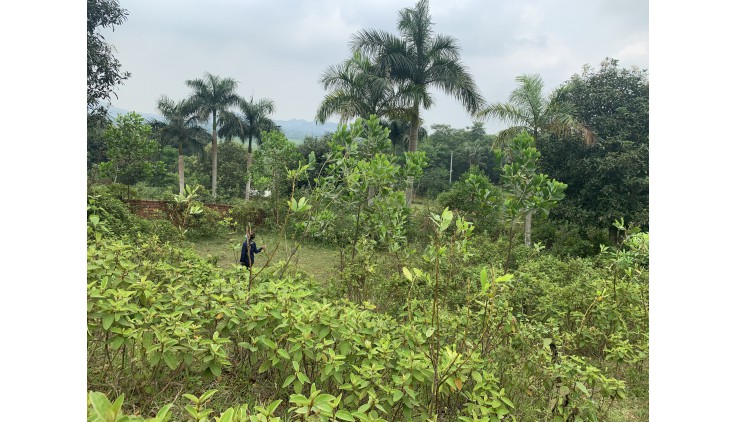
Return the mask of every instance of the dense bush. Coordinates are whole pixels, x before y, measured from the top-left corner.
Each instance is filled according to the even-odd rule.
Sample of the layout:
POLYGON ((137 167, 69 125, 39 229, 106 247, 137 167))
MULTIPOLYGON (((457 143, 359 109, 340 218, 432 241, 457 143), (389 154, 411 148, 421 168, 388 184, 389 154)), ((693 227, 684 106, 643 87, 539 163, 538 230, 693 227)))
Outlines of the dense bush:
POLYGON ((196 239, 213 238, 227 233, 229 228, 220 223, 223 221, 223 215, 219 212, 204 206, 201 213, 194 216, 188 225, 186 235, 188 239, 196 239))
POLYGON ((524 217, 546 212, 560 200, 563 187, 535 172, 535 148, 524 148, 503 171, 499 187, 475 167, 436 201, 407 206, 404 192, 409 175, 418 180, 427 161, 424 153, 405 155, 405 167, 389 151, 387 132, 375 118, 339 129, 328 143, 324 167, 312 185, 297 186, 316 169, 314 160, 286 169, 278 186, 291 186, 288 198, 283 191, 269 199, 237 204, 226 217, 204 207, 200 199, 205 192, 187 186, 184 193, 175 195, 166 215, 169 229, 193 239, 251 228, 272 227, 292 243, 288 261, 273 262, 252 273, 238 266, 216 267, 217 259, 203 259, 189 249, 161 240, 143 220, 131 215, 121 201, 106 194, 90 197, 88 208, 87 349, 90 420, 115 418, 123 413, 151 416, 155 420, 192 418, 205 421, 220 413, 216 421, 251 420, 489 420, 595 421, 605 419, 613 402, 632 394, 647 396, 648 324, 648 234, 617 220, 613 226, 617 241, 593 251, 600 234, 536 218, 535 245, 522 240, 524 217), (306 238, 333 247, 338 258, 334 271, 317 280, 288 266, 306 238), (122 392, 130 409, 122 410, 122 392))
MULTIPOLYGON (((278 276, 278 268, 262 273, 253 284, 244 282, 247 274, 237 269, 220 270, 190 251, 151 239, 135 244, 104 234, 105 220, 90 221, 88 253, 88 386, 113 398, 124 390, 127 402, 141 413, 153 416, 158 409, 166 409, 176 417, 205 411, 205 397, 198 403, 205 384, 217 383, 218 392, 207 408, 217 413, 236 412, 246 394, 254 400, 244 412, 258 413, 257 404, 272 417, 288 420, 309 414, 318 419, 341 415, 344 420, 476 420, 484 416, 497 421, 509 414, 519 420, 542 420, 555 416, 599 420, 611 402, 625 396, 626 384, 613 375, 627 376, 647 359, 648 298, 643 242, 634 234, 624 250, 605 253, 598 261, 532 255, 519 261, 519 270, 505 276, 497 266, 486 267, 485 240, 473 238, 471 226, 445 212, 432 218, 435 235, 414 265, 390 277, 393 289, 367 289, 364 304, 316 297, 317 290, 299 276, 278 276), (383 313, 372 304, 384 290, 397 292, 391 300, 400 306, 383 313), (167 407, 182 390, 191 392, 189 408, 167 407), (606 293, 613 276, 617 292, 606 293), (617 266, 630 261, 631 267, 617 266)), ((111 404, 92 392, 89 397, 91 413, 111 404)))
POLYGON ((97 214, 105 221, 105 225, 112 235, 119 237, 126 236, 133 239, 141 236, 146 237, 155 235, 163 241, 175 241, 181 239, 181 232, 176 229, 163 213, 160 219, 146 219, 133 214, 127 204, 112 195, 106 193, 106 188, 92 190, 92 195, 88 197, 88 216, 97 214))
POLYGON ((558 220, 538 218, 535 222, 536 230, 533 234, 533 241, 545 246, 546 250, 556 255, 564 257, 582 257, 593 256, 600 252, 600 244, 609 244, 608 234, 607 230, 599 229, 594 226, 588 228, 584 228, 562 220, 558 220))
POLYGON ((438 195, 437 200, 442 206, 455 210, 464 212, 467 218, 475 223, 478 231, 485 231, 495 236, 504 230, 500 210, 496 203, 502 196, 500 188, 492 184, 487 176, 476 166, 471 166, 469 171, 462 175, 458 181, 453 184, 451 189, 438 195))
POLYGON ((417 194, 433 198, 437 197, 440 193, 449 189, 448 176, 448 171, 437 167, 433 167, 426 170, 418 183, 417 194))
POLYGON ((267 223, 267 218, 270 213, 268 211, 270 205, 267 201, 259 200, 252 200, 245 203, 242 201, 238 204, 234 205, 229 211, 229 217, 235 221, 240 229, 244 230, 249 227, 256 229, 264 228, 267 223))
POLYGON ((195 200, 196 195, 184 202, 177 202, 175 196, 170 194, 157 218, 142 218, 131 212, 129 205, 119 198, 120 188, 128 189, 124 185, 112 185, 96 185, 91 188, 87 206, 94 206, 94 211, 88 211, 88 215, 92 212, 99 213, 106 222, 107 227, 111 233, 117 236, 127 236, 133 238, 141 236, 157 235, 162 241, 170 241, 181 240, 185 237, 192 240, 217 237, 225 234, 234 228, 228 224, 227 217, 216 211, 206 207, 195 200), (190 214, 188 207, 190 202, 198 208, 199 212, 190 214))

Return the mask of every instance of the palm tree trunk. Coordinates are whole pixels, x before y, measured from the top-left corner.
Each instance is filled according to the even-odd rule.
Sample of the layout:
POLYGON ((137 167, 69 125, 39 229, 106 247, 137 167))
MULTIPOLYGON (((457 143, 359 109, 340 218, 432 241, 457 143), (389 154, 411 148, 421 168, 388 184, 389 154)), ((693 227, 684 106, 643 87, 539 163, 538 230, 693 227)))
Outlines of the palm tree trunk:
POLYGON ((247 154, 247 179, 245 195, 245 201, 248 202, 250 201, 250 197, 252 177, 251 173, 252 161, 253 153, 252 155, 251 144, 249 147, 247 154))
POLYGON ((532 211, 528 211, 525 216, 525 230, 524 234, 525 244, 528 247, 532 246, 531 245, 531 235, 532 217, 533 213, 532 211))
MULTIPOLYGON (((420 123, 419 120, 419 113, 418 106, 416 105, 414 114, 411 118, 411 127, 408 142, 408 152, 413 152, 417 151, 418 137, 420 123)), ((409 207, 412 202, 414 194, 414 189, 413 185, 414 181, 412 176, 408 176, 406 183, 406 190, 405 194, 406 204, 409 207)))
POLYGON ((216 130, 217 126, 216 117, 216 111, 213 111, 213 115, 212 142, 212 172, 211 176, 212 196, 214 200, 217 195, 216 190, 217 192, 217 135, 216 130))
POLYGON ((178 160, 178 164, 179 186, 179 190, 180 194, 184 194, 184 164, 182 150, 181 144, 179 148, 178 160))
POLYGON ((414 115, 411 119, 411 125, 409 137, 408 142, 408 152, 413 152, 417 151, 417 147, 419 134, 419 127, 420 125, 417 106, 414 115))

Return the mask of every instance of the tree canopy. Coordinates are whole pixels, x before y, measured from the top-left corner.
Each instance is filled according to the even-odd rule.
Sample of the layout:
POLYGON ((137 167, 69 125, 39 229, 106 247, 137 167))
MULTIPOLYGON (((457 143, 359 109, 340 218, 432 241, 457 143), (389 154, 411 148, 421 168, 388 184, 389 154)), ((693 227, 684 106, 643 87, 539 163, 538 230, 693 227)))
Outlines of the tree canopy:
POLYGON ((87 0, 87 103, 88 113, 100 111, 100 101, 109 100, 114 93, 113 89, 125 80, 130 77, 130 73, 122 70, 121 64, 114 54, 115 50, 113 46, 105 41, 103 35, 98 31, 102 28, 112 28, 122 24, 126 19, 129 12, 121 7, 118 0, 87 0))
POLYGON ((606 59, 597 70, 586 66, 581 74, 575 75, 568 81, 564 98, 576 108, 576 117, 597 133, 599 140, 591 147, 585 147, 577 142, 566 142, 566 137, 554 138, 539 145, 542 156, 541 168, 552 176, 568 183, 567 196, 553 213, 555 217, 564 218, 581 225, 595 225, 599 227, 610 227, 613 220, 623 217, 626 221, 648 228, 649 183, 648 178, 649 156, 649 85, 647 71, 636 68, 624 69, 619 67, 616 59, 606 59))

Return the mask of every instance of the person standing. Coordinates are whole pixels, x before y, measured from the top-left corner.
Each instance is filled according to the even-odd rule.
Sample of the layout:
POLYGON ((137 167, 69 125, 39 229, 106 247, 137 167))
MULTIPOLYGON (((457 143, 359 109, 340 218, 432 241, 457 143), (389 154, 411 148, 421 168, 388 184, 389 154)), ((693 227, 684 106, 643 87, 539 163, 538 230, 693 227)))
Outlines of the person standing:
POLYGON ((240 264, 250 269, 254 262, 255 254, 260 252, 266 249, 266 245, 262 245, 262 247, 258 248, 255 241, 256 233, 246 234, 246 240, 243 242, 241 250, 240 264))

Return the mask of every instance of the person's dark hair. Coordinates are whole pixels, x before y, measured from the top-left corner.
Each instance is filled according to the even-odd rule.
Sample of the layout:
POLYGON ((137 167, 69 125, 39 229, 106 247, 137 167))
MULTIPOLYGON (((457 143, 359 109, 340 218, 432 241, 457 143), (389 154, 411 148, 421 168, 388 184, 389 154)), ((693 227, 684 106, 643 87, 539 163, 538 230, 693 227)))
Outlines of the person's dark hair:
POLYGON ((256 233, 251 233, 249 237, 250 241, 251 240, 255 239, 256 235, 256 233))

